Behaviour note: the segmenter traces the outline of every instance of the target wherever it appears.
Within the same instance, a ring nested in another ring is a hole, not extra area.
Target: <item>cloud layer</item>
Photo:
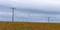
[[[3,21],[7,20],[5,21],[10,20],[11,20],[12,13],[12,9],[11,8],[15,7],[16,8],[15,11],[15,21],[28,21],[26,22],[30,21],[33,22],[31,21],[36,22],[41,22],[39,21],[43,22],[47,22],[48,21],[48,17],[51,17],[51,19],[52,17],[51,22],[53,18],[53,22],[54,21],[56,17],[57,19],[56,20],[60,20],[59,18],[60,16],[60,0],[0,0],[0,16],[1,20],[5,20]],[[59,21],[57,21],[57,22],[58,22]]]

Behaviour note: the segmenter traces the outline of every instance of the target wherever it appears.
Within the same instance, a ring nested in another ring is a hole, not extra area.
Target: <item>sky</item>
[[[12,21],[11,16],[12,18],[12,9],[10,8],[15,8],[14,17],[15,15],[14,20],[14,21],[18,21],[21,22],[19,21],[23,22],[21,21],[28,22],[48,22],[48,17],[50,17],[50,22],[60,22],[60,0],[0,0],[0,21]]]

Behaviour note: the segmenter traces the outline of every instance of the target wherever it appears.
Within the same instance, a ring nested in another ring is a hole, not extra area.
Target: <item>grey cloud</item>
[[[30,8],[25,9],[24,7],[24,9],[20,8],[22,9],[17,9],[17,11],[19,11],[31,13],[36,13],[41,14],[39,13],[46,14],[53,14],[51,15],[55,14],[58,14],[59,16],[60,12],[60,11],[48,11],[36,9],[28,9]]]

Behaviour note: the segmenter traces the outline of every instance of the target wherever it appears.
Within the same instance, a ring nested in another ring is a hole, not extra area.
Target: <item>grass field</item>
[[[25,22],[12,22],[14,23],[10,22],[0,22],[0,30],[60,30],[60,24],[58,23],[37,23]]]

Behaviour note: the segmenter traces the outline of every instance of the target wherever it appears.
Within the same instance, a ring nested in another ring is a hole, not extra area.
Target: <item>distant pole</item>
[[[48,24],[50,20],[50,17],[48,17]]]
[[[14,9],[16,8],[12,8],[12,22],[14,22]]]

